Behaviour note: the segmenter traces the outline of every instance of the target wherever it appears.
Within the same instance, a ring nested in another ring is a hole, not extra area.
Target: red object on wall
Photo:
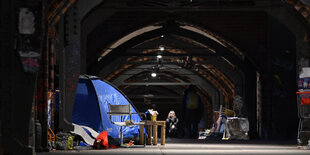
[[[310,92],[296,92],[296,94],[299,94],[301,101],[301,105],[310,105]]]

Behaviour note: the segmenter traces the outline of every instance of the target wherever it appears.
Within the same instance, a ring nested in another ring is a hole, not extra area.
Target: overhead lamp
[[[157,54],[157,58],[160,59],[162,58],[162,55],[159,54],[158,56]]]
[[[163,46],[159,46],[159,50],[162,51],[166,50],[165,49],[165,47]]]
[[[163,36],[165,35],[161,35],[161,38],[165,37]]]
[[[151,73],[152,78],[153,77],[156,77],[158,75],[155,73]]]

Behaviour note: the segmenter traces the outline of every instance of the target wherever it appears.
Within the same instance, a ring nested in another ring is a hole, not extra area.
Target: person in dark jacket
[[[190,85],[185,91],[184,93],[183,104],[184,122],[184,126],[186,130],[186,137],[189,138],[198,138],[199,133],[198,130],[198,125],[201,119],[202,115],[202,111],[203,109],[201,101],[196,89],[194,85]]]

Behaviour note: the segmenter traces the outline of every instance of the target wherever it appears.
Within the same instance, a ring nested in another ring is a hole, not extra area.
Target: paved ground
[[[293,143],[295,142],[285,141],[270,142],[266,141],[205,141],[201,140],[179,139],[168,139],[165,146],[158,145],[156,146],[149,146],[149,145],[144,148],[122,148],[103,150],[92,150],[70,151],[53,151],[46,153],[37,153],[40,155],[59,155],[63,154],[74,155],[88,154],[99,155],[109,154],[116,155],[148,155],[152,154],[157,155],[206,155],[210,154],[215,155],[264,155],[268,154],[273,155],[310,155],[310,150],[298,149],[296,144]]]

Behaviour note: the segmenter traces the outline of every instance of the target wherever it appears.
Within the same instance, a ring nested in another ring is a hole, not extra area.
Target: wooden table
[[[145,125],[140,125],[140,144],[144,144],[144,126],[148,126],[148,130],[147,132],[149,136],[148,136],[147,140],[147,144],[150,145],[152,144],[152,138],[153,136],[153,145],[157,145],[158,137],[158,131],[157,133],[158,126],[161,126],[161,145],[165,145],[165,139],[166,125],[166,121],[156,121],[146,120],[145,123]],[[150,136],[151,134],[152,136]]]

